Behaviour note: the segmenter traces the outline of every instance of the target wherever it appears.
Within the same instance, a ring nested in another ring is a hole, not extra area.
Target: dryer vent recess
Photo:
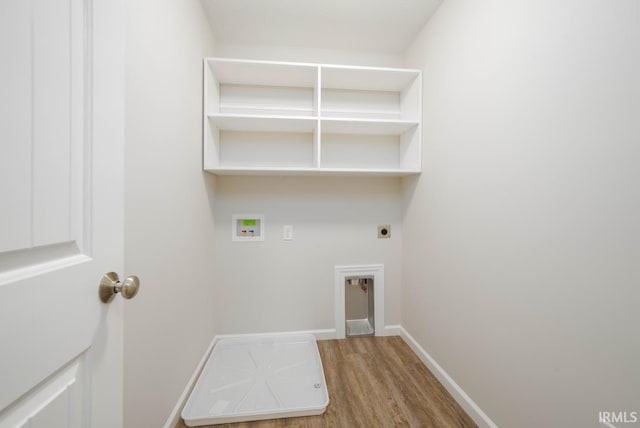
[[[391,237],[391,229],[390,225],[379,225],[378,228],[378,239],[386,239]]]

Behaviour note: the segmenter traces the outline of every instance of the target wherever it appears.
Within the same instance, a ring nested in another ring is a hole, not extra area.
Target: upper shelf
[[[210,58],[206,60],[213,75],[219,83],[239,85],[274,86],[297,87],[315,87],[318,73],[317,66],[312,64],[257,61],[253,61],[237,59]]]
[[[375,91],[401,92],[420,76],[420,71],[411,69],[394,69],[363,67],[333,66],[321,66],[322,74],[321,88]]]
[[[399,92],[409,86],[411,82],[420,76],[420,70],[410,69],[315,64],[309,63],[257,61],[238,59],[214,58],[207,58],[207,62],[212,73],[220,83],[238,85],[306,87],[316,87],[319,69],[322,74],[321,88]]]

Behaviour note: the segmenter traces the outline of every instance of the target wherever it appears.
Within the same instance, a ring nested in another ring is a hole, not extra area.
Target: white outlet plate
[[[293,226],[291,225],[284,225],[283,228],[283,240],[293,240]]]

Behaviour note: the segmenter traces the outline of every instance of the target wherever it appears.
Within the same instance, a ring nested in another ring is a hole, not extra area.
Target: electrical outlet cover
[[[378,228],[378,239],[386,239],[391,237],[391,229],[390,225],[379,225]]]
[[[293,240],[293,226],[291,225],[284,225],[283,228],[283,239],[286,240]]]

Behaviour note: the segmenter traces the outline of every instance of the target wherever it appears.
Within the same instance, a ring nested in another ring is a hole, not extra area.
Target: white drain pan
[[[270,334],[221,339],[216,345],[182,412],[182,417],[188,426],[196,426],[323,414],[329,403],[328,394],[322,364],[315,337],[311,334]]]

